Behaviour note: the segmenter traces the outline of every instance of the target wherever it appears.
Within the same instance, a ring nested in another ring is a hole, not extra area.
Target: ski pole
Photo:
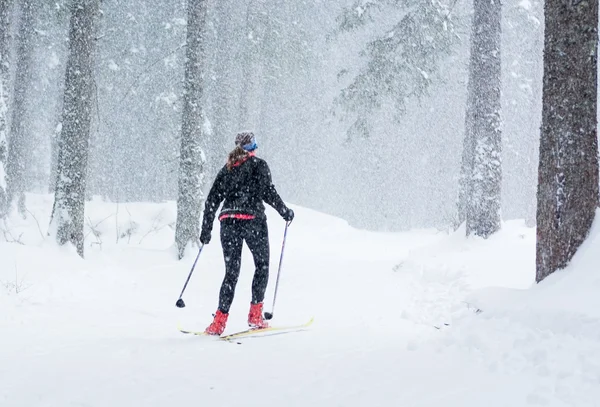
[[[201,253],[204,246],[204,244],[202,244],[200,248],[197,256],[194,262],[190,272],[185,283],[182,291],[175,305],[179,308],[184,308],[185,304],[182,298],[184,292],[191,277]]]
[[[273,302],[271,312],[265,312],[263,317],[267,320],[271,320],[273,317],[274,311],[277,295],[280,277],[283,257],[285,246],[286,239],[288,228],[291,222],[287,222],[285,227],[280,258],[277,276]]]

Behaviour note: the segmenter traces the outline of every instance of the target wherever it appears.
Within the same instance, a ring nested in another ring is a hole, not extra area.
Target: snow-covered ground
[[[486,241],[430,230],[391,234],[354,230],[344,221],[296,206],[297,216],[289,231],[274,325],[298,324],[314,316],[315,322],[309,331],[245,340],[241,345],[181,334],[177,330],[178,323],[189,329],[205,329],[215,310],[223,269],[217,226],[211,244],[205,248],[184,297],[187,307],[181,310],[174,306],[196,254],[191,250],[183,261],[176,261],[172,245],[175,204],[113,204],[94,201],[88,204],[88,234],[85,260],[79,259],[72,248],[59,248],[45,236],[52,200],[50,196],[28,196],[31,213],[25,221],[15,215],[8,221],[6,239],[22,242],[0,243],[0,407],[30,406],[167,406],[190,405],[233,406],[450,406],[462,407],[504,406],[600,406],[600,228],[599,224],[569,268],[534,286],[535,232],[518,221],[507,222],[500,233]],[[250,254],[245,248],[242,272],[227,331],[243,330],[248,309],[253,268]],[[273,271],[266,302],[271,301],[285,222],[269,211]]]

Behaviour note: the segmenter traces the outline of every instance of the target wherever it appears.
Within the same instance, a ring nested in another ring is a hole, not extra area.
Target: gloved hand
[[[200,242],[203,244],[209,244],[209,243],[211,239],[211,232],[203,230],[202,231],[200,237]]]
[[[288,208],[287,208],[286,212],[282,215],[283,219],[287,222],[291,222],[294,218],[294,212],[292,209]]]

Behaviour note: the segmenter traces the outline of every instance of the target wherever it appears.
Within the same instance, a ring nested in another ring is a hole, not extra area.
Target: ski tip
[[[183,329],[178,323],[178,328],[177,326],[178,331],[184,334],[189,334],[199,336],[212,336],[205,333],[207,332],[201,331],[195,331],[187,330]]]

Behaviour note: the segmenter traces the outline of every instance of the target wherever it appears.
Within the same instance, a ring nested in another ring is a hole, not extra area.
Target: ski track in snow
[[[297,216],[289,232],[273,326],[297,324],[315,315],[315,323],[308,331],[243,340],[241,345],[178,333],[177,324],[200,331],[211,321],[223,272],[217,225],[212,242],[204,251],[184,296],[187,308],[178,310],[174,305],[194,259],[193,249],[182,262],[175,261],[170,227],[146,235],[157,223],[167,225],[175,219],[174,205],[131,204],[128,208],[139,227],[127,245],[127,237],[116,243],[116,224],[123,231],[132,223],[127,211],[98,225],[101,243],[90,234],[85,261],[78,258],[70,248],[59,248],[42,238],[35,221],[10,218],[15,237],[22,232],[25,246],[0,242],[0,406],[162,406],[186,404],[265,406],[558,406],[597,406],[600,395],[600,303],[592,300],[600,288],[600,279],[585,271],[598,265],[598,257],[577,262],[576,279],[565,272],[551,277],[549,282],[533,288],[535,233],[518,222],[505,223],[502,233],[485,241],[431,231],[390,234],[357,231],[340,220],[303,208],[295,208]],[[245,328],[253,267],[249,251],[245,247],[241,275],[228,327],[231,332]],[[284,224],[273,212],[269,212],[272,266],[266,309],[270,309]],[[27,198],[40,225],[46,225],[51,197],[35,195]],[[93,225],[115,212],[115,206],[94,201],[87,209]]]

